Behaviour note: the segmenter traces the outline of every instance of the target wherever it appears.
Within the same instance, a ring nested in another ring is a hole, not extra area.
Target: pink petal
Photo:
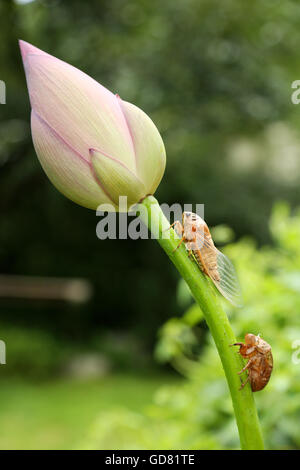
[[[61,139],[53,129],[47,125],[43,119],[39,117],[35,111],[32,111],[31,120],[33,143],[41,164],[47,175],[56,188],[66,196],[75,202],[85,207],[96,209],[100,203],[108,203],[112,204],[112,201],[99,185],[93,176],[93,172],[90,163],[72,149],[66,142]]]
[[[147,194],[154,194],[155,191],[161,180],[164,173],[166,162],[166,155],[163,141],[156,127],[150,118],[140,109],[134,105],[119,98],[118,97],[120,105],[128,126],[135,150],[137,169],[136,173],[146,186]]]
[[[132,172],[136,170],[135,154],[131,137],[127,124],[116,97],[111,92],[84,73],[68,64],[34,47],[27,43],[21,42],[20,46],[22,53],[32,108],[75,150],[88,160],[89,156],[88,149],[92,147],[100,148],[104,152],[122,160]]]

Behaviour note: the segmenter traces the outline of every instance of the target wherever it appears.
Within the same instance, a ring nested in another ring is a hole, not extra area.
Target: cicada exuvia
[[[178,236],[181,237],[178,248],[183,242],[190,255],[194,258],[202,272],[208,276],[213,282],[222,295],[234,305],[239,307],[242,303],[242,300],[240,288],[235,269],[233,265],[229,259],[215,247],[213,240],[208,227],[204,220],[197,214],[190,212],[183,212],[182,219],[182,223],[176,220],[173,225]]]
[[[268,384],[273,368],[273,358],[271,348],[271,346],[258,335],[250,334],[246,334],[245,339],[245,343],[234,343],[233,346],[239,346],[240,348],[238,352],[243,356],[241,357],[248,359],[246,366],[237,374],[241,374],[248,369],[248,376],[245,382],[242,384],[241,389],[245,386],[248,381],[250,381],[251,388],[253,392],[262,390]]]

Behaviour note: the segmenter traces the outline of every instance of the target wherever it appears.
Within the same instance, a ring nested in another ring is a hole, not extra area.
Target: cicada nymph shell
[[[273,357],[270,345],[260,337],[253,334],[246,334],[245,339],[245,343],[235,343],[232,345],[240,347],[239,352],[243,358],[249,359],[246,365],[238,374],[242,373],[246,370],[248,370],[248,376],[245,382],[242,384],[241,389],[245,386],[248,381],[250,381],[251,388],[253,392],[262,390],[268,384],[273,368]]]
[[[184,212],[182,218],[182,225],[178,220],[174,224],[174,228],[178,236],[182,237],[181,242],[184,242],[186,248],[193,256],[202,271],[209,276],[221,294],[235,306],[242,306],[242,300],[241,292],[236,272],[233,265],[229,259],[215,247],[214,243],[207,225],[201,217],[191,212]]]

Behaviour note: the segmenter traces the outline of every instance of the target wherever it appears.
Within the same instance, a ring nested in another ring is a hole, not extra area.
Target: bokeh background
[[[30,106],[18,45],[19,37],[81,69],[115,93],[143,109],[154,120],[164,139],[168,157],[165,176],[156,194],[161,203],[205,203],[205,217],[219,246],[236,262],[245,297],[245,307],[239,311],[224,303],[237,336],[242,339],[246,332],[260,333],[273,346],[275,367],[269,386],[256,396],[267,448],[300,448],[300,211],[300,107],[291,103],[292,82],[300,78],[300,6],[296,0],[254,0],[247,2],[232,0],[122,0],[0,0],[0,77],[7,85],[6,104],[0,106],[0,339],[6,341],[7,365],[0,365],[0,448],[41,449],[85,448],[98,449],[201,449],[238,448],[238,439],[229,396],[220,363],[203,318],[177,274],[155,240],[98,240],[95,232],[98,219],[94,212],[75,205],[57,192],[43,173],[34,152],[29,127]]]

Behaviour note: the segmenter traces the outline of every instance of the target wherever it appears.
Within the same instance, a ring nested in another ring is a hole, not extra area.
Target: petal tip
[[[19,45],[23,61],[24,62],[29,54],[40,55],[48,55],[48,54],[29,43],[23,40],[19,39]]]

